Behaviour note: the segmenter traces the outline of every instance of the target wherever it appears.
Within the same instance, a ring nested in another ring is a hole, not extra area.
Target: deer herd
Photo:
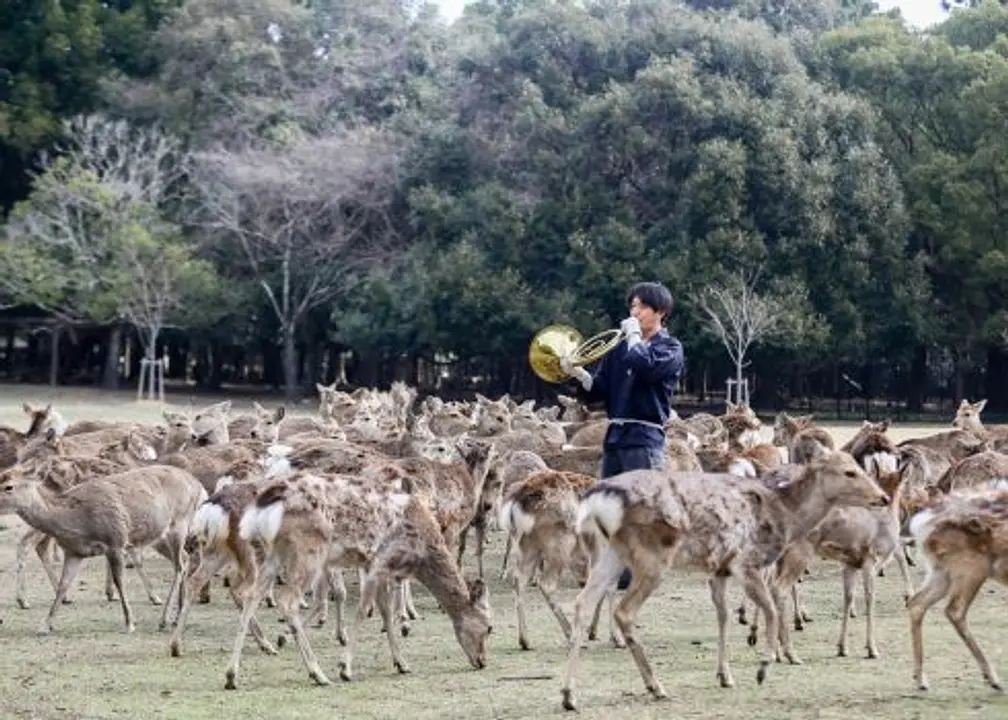
[[[634,471],[597,481],[606,420],[569,397],[550,407],[479,396],[472,402],[447,402],[397,382],[387,391],[362,389],[347,393],[320,384],[318,416],[292,416],[254,404],[251,413],[233,413],[229,400],[195,411],[165,410],[158,424],[89,420],[68,423],[55,408],[24,405],[29,430],[0,427],[0,515],[16,514],[28,527],[17,547],[16,603],[26,609],[25,567],[33,549],[55,590],[40,633],[53,633],[57,613],[71,598],[76,575],[86,558],[105,557],[108,600],[119,598],[127,631],[135,630],[134,614],[123,587],[124,568],[135,569],[151,603],[161,606],[160,629],[170,630],[169,653],[182,656],[186,623],[194,604],[211,603],[211,586],[218,575],[238,610],[239,620],[224,686],[235,688],[246,634],[268,655],[292,640],[315,683],[330,684],[304,628],[325,623],[333,602],[335,635],[344,649],[338,668],[341,680],[351,681],[353,654],[364,621],[378,610],[396,670],[410,672],[400,644],[417,618],[411,583],[421,583],[451,620],[457,642],[471,667],[485,668],[493,623],[482,555],[488,531],[502,530],[508,539],[500,575],[513,583],[519,647],[532,648],[525,608],[528,587],[536,586],[569,643],[562,690],[564,708],[576,709],[575,682],[586,633],[593,640],[605,606],[611,643],[629,650],[651,695],[666,694],[637,635],[635,618],[667,571],[705,573],[718,626],[716,677],[724,688],[735,684],[725,648],[730,616],[750,626],[747,643],[756,646],[762,621],[765,641],[756,676],[761,684],[780,660],[800,664],[792,636],[810,617],[799,588],[813,558],[838,562],[842,570],[842,613],[836,651],[845,656],[856,579],[860,574],[865,598],[865,644],[868,658],[880,656],[874,628],[875,579],[894,560],[901,574],[910,623],[915,683],[924,690],[922,623],[928,608],[947,597],[946,616],[975,658],[990,686],[1000,690],[1002,682],[973,637],[965,617],[987,578],[1008,584],[1008,428],[982,425],[983,402],[961,402],[952,428],[897,443],[888,436],[888,422],[865,422],[843,446],[811,417],[776,416],[771,443],[761,440],[762,423],[748,407],[729,404],[722,416],[700,413],[666,424],[666,469]],[[148,547],[170,561],[173,577],[165,599],[157,594],[142,561]],[[273,644],[255,615],[263,603],[280,611],[287,627]],[[564,572],[582,585],[570,616],[555,596]],[[347,620],[345,571],[355,571],[360,587],[353,619]],[[461,566],[471,531],[477,576],[466,580]],[[727,600],[730,578],[743,590],[743,604],[732,611]],[[629,565],[633,581],[620,597],[616,580]],[[927,570],[922,586],[914,588],[915,556]]]

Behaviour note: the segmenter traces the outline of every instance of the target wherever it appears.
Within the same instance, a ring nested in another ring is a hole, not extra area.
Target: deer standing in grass
[[[995,690],[1003,691],[1001,680],[974,638],[967,621],[967,613],[981,587],[990,578],[1002,584],[1008,584],[1008,491],[984,489],[961,495],[955,494],[941,500],[933,507],[920,512],[911,519],[910,529],[929,564],[929,573],[923,585],[908,601],[912,642],[914,678],[920,690],[928,690],[929,683],[923,669],[923,618],[931,606],[948,596],[945,615],[972,654],[988,684]]]
[[[728,618],[727,581],[733,575],[741,581],[747,596],[763,611],[766,622],[767,649],[757,671],[757,681],[763,683],[778,653],[778,632],[783,634],[783,653],[792,664],[800,662],[792,652],[787,626],[778,622],[779,590],[768,586],[769,571],[789,545],[806,537],[835,506],[881,507],[890,503],[887,495],[847,453],[835,452],[792,473],[781,472],[782,480],[771,487],[725,474],[687,473],[668,474],[652,471],[633,471],[603,480],[586,492],[579,508],[579,532],[595,529],[603,543],[586,585],[578,595],[562,691],[564,708],[576,709],[573,688],[587,616],[618,578],[625,564],[631,565],[633,581],[614,612],[614,619],[650,693],[657,698],[667,697],[635,635],[634,619],[645,601],[657,589],[666,566],[708,572],[719,632],[717,675],[722,687],[734,685],[726,655],[726,635]]]
[[[160,628],[166,627],[172,600],[180,589],[184,564],[184,544],[190,521],[199,505],[207,496],[201,485],[188,473],[173,467],[151,466],[91,480],[55,496],[45,493],[38,482],[15,466],[0,477],[0,513],[13,512],[34,528],[53,537],[64,553],[63,569],[53,603],[39,632],[43,634],[52,633],[54,617],[85,558],[104,555],[108,562],[114,584],[119,594],[128,633],[135,629],[133,613],[122,587],[123,555],[127,547],[140,552],[142,548],[152,545],[172,560],[173,570],[172,586],[162,612]]]

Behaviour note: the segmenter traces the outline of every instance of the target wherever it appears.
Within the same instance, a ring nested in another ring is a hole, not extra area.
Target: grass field
[[[511,589],[496,578],[504,539],[495,533],[491,538],[487,568],[495,619],[488,667],[482,671],[470,670],[447,622],[423,587],[414,585],[421,617],[402,647],[413,674],[397,676],[377,618],[367,622],[359,644],[353,683],[340,683],[336,669],[341,650],[329,628],[308,631],[324,667],[336,684],[320,689],[309,680],[296,650],[289,645],[274,658],[265,656],[248,640],[236,691],[223,690],[224,675],[238,617],[224,591],[215,585],[212,605],[193,608],[182,658],[169,658],[166,633],[156,631],[159,610],[146,602],[137,574],[127,570],[126,586],[139,622],[134,635],[124,633],[120,606],[103,598],[103,561],[86,563],[72,604],[61,609],[53,636],[35,635],[53,594],[36,559],[30,560],[29,610],[16,609],[13,596],[14,546],[24,526],[17,518],[0,518],[0,718],[371,718],[507,718],[560,716],[560,684],[566,652],[561,632],[538,593],[527,598],[533,651],[519,651]],[[933,689],[920,695],[912,684],[908,626],[896,567],[877,582],[877,622],[881,659],[867,660],[862,652],[864,632],[860,595],[847,658],[834,657],[841,597],[838,567],[819,562],[802,587],[813,621],[794,638],[802,666],[776,665],[763,687],[754,682],[759,650],[745,645],[745,629],[733,623],[728,642],[737,687],[724,691],[715,682],[716,626],[704,577],[670,574],[639,616],[639,636],[671,698],[659,704],[648,697],[629,654],[600,640],[585,650],[578,689],[582,716],[589,718],[890,718],[894,719],[1008,718],[1008,698],[989,692],[968,653],[936,605],[925,621],[925,661]],[[25,426],[19,402],[53,402],[69,421],[87,416],[157,420],[161,407],[121,396],[3,391],[0,422]],[[973,630],[995,666],[1007,675],[1005,589],[989,585],[982,589],[971,614]],[[167,563],[149,551],[147,565],[167,593]],[[934,432],[932,427],[895,427],[894,438]],[[264,608],[258,615],[268,629],[281,629],[275,612]],[[568,582],[561,595],[562,606],[571,610],[577,589]],[[852,426],[832,427],[841,440],[854,430]],[[729,599],[736,606],[742,590],[733,584]],[[356,599],[355,577],[348,576],[351,603]],[[466,557],[466,574],[474,573],[474,561]]]

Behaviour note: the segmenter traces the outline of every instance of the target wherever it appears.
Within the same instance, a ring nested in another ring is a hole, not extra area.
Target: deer
[[[888,470],[878,460],[871,460],[870,471],[891,501],[887,508],[837,507],[803,540],[790,545],[776,565],[776,584],[781,588],[793,588],[814,555],[839,562],[843,568],[843,603],[840,633],[837,643],[837,653],[841,658],[847,656],[848,621],[852,616],[854,577],[860,571],[864,588],[866,611],[866,647],[868,659],[875,659],[880,656],[875,635],[874,618],[874,597],[875,569],[892,556],[897,559],[904,584],[904,600],[908,599],[914,590],[907,562],[903,556],[900,529],[901,492],[906,480],[906,463],[894,471]],[[757,643],[757,623],[754,619],[747,642],[751,646]],[[801,619],[796,602],[795,615],[796,630]]]
[[[579,553],[586,561],[591,552],[590,537],[583,539],[575,530],[580,494],[594,483],[594,478],[587,475],[552,470],[536,471],[511,489],[500,510],[499,524],[517,544],[518,556],[513,578],[518,626],[518,639],[521,650],[530,650],[524,604],[523,593],[536,570],[540,570],[538,581],[539,590],[558,622],[565,637],[569,639],[571,630],[569,621],[553,596],[561,576]]]
[[[134,615],[122,587],[123,555],[127,548],[138,550],[151,545],[173,562],[173,580],[162,614],[159,627],[166,628],[172,600],[180,590],[183,568],[184,544],[190,521],[199,505],[207,496],[202,486],[188,473],[173,467],[150,466],[92,479],[57,495],[46,494],[36,480],[17,467],[7,470],[0,478],[0,513],[16,513],[30,526],[54,538],[65,554],[62,572],[54,600],[39,632],[44,635],[53,632],[55,616],[77,574],[84,559],[100,555],[106,556],[121,603],[127,632],[135,631]]]
[[[929,564],[929,572],[922,586],[908,601],[913,655],[913,676],[919,690],[927,691],[930,685],[923,668],[923,620],[930,607],[944,598],[949,597],[945,615],[971,653],[990,687],[1000,692],[1003,686],[998,674],[984,654],[969,628],[967,614],[981,587],[989,579],[1008,585],[1008,491],[1001,489],[981,489],[965,494],[957,493],[941,499],[931,507],[916,514],[910,521],[910,530]]]
[[[252,591],[246,595],[234,650],[226,674],[225,688],[234,689],[245,634],[253,613],[271,581],[282,568],[287,581],[279,602],[311,677],[318,684],[327,686],[331,682],[321,669],[304,632],[297,609],[303,592],[318,582],[326,566],[362,566],[367,569],[356,616],[340,666],[340,677],[350,682],[353,648],[368,607],[376,604],[382,614],[394,663],[400,672],[410,672],[400,653],[391,618],[392,583],[415,576],[444,606],[452,618],[460,644],[473,666],[481,669],[486,663],[486,639],[492,629],[485,587],[478,579],[468,588],[425,501],[407,492],[391,492],[366,488],[352,478],[331,475],[323,478],[307,472],[297,472],[263,489],[241,517],[238,535],[244,540],[264,545],[264,565]]]
[[[780,623],[776,608],[780,603],[776,586],[767,583],[769,571],[791,544],[803,539],[837,506],[882,507],[889,505],[890,498],[849,454],[836,451],[803,467],[778,470],[780,479],[770,486],[725,474],[691,473],[670,474],[648,470],[631,471],[601,481],[585,492],[579,510],[578,532],[595,531],[602,545],[586,584],[577,596],[568,656],[562,687],[563,707],[569,711],[577,708],[573,688],[587,615],[610,589],[628,564],[632,570],[632,583],[612,615],[636,663],[646,687],[655,698],[668,697],[635,636],[634,620],[644,602],[657,589],[666,566],[707,572],[719,630],[717,677],[724,688],[734,684],[726,656],[726,635],[728,619],[727,582],[733,575],[741,581],[747,596],[762,610],[766,619],[767,647],[756,674],[757,682],[763,684],[778,653],[778,632],[783,634],[781,645],[785,657],[793,664],[801,663],[792,650],[786,624]]]

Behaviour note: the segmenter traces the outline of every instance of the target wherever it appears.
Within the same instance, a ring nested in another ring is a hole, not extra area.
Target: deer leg
[[[55,598],[45,619],[37,634],[50,634],[54,629],[54,619],[57,609],[62,603],[81,566],[83,559],[64,550],[64,561],[61,576],[56,590]]]
[[[345,615],[345,609],[347,594],[344,578],[341,570],[337,570],[329,574],[329,583],[334,595],[336,621],[335,634],[340,645],[345,646],[347,642]]]
[[[744,586],[747,595],[763,613],[766,623],[767,650],[757,672],[757,683],[762,684],[769,673],[770,668],[778,654],[779,619],[773,599],[760,570],[754,568],[747,569],[744,579]]]
[[[769,588],[779,618],[778,633],[779,647],[778,662],[782,653],[790,664],[798,665],[803,664],[794,651],[791,640],[790,628],[784,620],[786,616],[784,612],[785,606],[784,594],[781,587],[777,582],[773,582]],[[792,585],[793,590],[797,583]]]
[[[159,624],[159,630],[167,629],[173,600],[181,595],[183,578],[187,555],[183,549],[184,537],[177,534],[170,536],[156,545],[157,550],[173,564],[173,576],[167,599],[164,604]],[[138,561],[136,568],[141,572],[141,565]]]
[[[929,576],[922,587],[911,597],[907,604],[910,619],[913,659],[914,678],[920,690],[927,690],[929,686],[923,667],[923,640],[922,627],[923,619],[929,608],[940,600],[947,594],[950,587],[950,578],[948,572],[943,569],[934,569]]]
[[[260,563],[255,548],[248,543],[238,542],[231,537],[228,544],[234,564],[231,580],[226,586],[236,606],[240,611],[243,607],[243,599],[255,586],[259,575],[258,568]],[[269,655],[277,655],[277,649],[266,639],[264,631],[253,613],[249,621],[249,627],[251,634],[262,651]],[[213,577],[212,572],[207,578]]]
[[[898,566],[905,586],[904,597],[904,603],[908,601],[914,590],[913,583],[909,568],[911,566],[905,553],[906,547],[898,548],[894,554],[896,562]]]
[[[842,571],[842,579],[843,587],[842,602],[841,623],[840,632],[837,643],[837,648],[838,656],[843,657],[847,656],[847,642],[848,620],[852,615],[850,611],[853,605],[853,599],[854,591],[853,586],[856,569],[844,564]]]
[[[879,654],[875,636],[874,613],[875,577],[870,564],[866,563],[862,569],[862,577],[865,600],[866,628],[866,643],[867,657],[871,659],[878,658]]]
[[[582,639],[589,611],[601,602],[610,588],[615,585],[625,566],[624,562],[611,546],[605,545],[598,554],[598,560],[592,568],[585,586],[578,594],[575,603],[574,620],[568,648],[568,655],[562,687],[563,707],[568,710],[575,710],[574,679],[578,672]]]
[[[416,620],[420,617],[414,603],[410,578],[400,581],[401,590],[403,594],[403,604],[408,620]],[[405,635],[408,634],[408,630],[402,633]]]
[[[528,639],[527,630],[527,620],[525,610],[523,593],[538,561],[538,554],[532,553],[524,554],[519,543],[519,557],[512,576],[514,587],[516,612],[518,624],[518,646],[523,650],[531,649]]]
[[[361,586],[358,607],[354,622],[348,634],[348,639],[340,665],[340,678],[348,683],[352,678],[352,660],[355,643],[367,614],[367,609],[373,607],[378,588],[375,581],[369,573]]]
[[[225,689],[236,689],[235,682],[240,663],[240,659],[246,634],[255,611],[271,588],[279,569],[275,560],[271,558],[264,564],[263,571],[257,579],[251,591],[243,596],[242,610],[239,622],[239,629],[236,637],[230,662],[226,672]]]
[[[975,572],[958,576],[952,588],[950,599],[945,610],[946,616],[975,659],[985,679],[992,688],[999,691],[1003,689],[999,676],[986,657],[973,636],[968,624],[967,613],[977,593],[987,578],[986,569],[982,572]]]
[[[108,602],[113,602],[117,599],[114,583],[112,576],[111,569],[106,562],[105,575],[105,594]]]
[[[139,577],[151,604],[157,606],[162,604],[162,600],[154,591],[151,581],[145,571],[142,559],[142,552],[131,548],[125,550],[125,555],[131,562]],[[160,550],[158,552],[170,561],[174,559]]]
[[[33,547],[52,585],[54,592],[58,586],[59,579],[55,571],[47,561],[46,553],[52,538],[31,527],[21,538],[17,546],[16,561],[15,592],[17,605],[22,609],[29,609],[30,605],[25,598],[25,570],[29,549]]]
[[[499,578],[503,580],[507,576],[508,562],[513,541],[510,533],[506,537],[505,546],[502,559],[502,563]]]
[[[462,529],[458,537],[458,546],[456,559],[460,570],[462,567],[462,562],[466,547],[466,540],[471,524]]]
[[[739,624],[744,625],[748,624],[746,603],[746,599],[743,597],[738,607],[736,612],[738,621]]]
[[[181,592],[182,598],[182,607],[179,613],[175,627],[169,642],[170,653],[172,657],[179,657],[182,653],[182,640],[189,613],[193,605],[193,601],[202,585],[228,562],[228,558],[225,554],[217,552],[211,552],[203,555],[202,561],[192,572],[184,584]],[[241,604],[239,600],[238,605],[240,610]]]
[[[288,625],[311,679],[319,685],[325,686],[332,684],[323,671],[305,633],[300,614],[300,606],[307,587],[318,585],[323,574],[325,555],[324,551],[307,552],[295,558],[293,569],[288,564],[288,571],[285,575],[286,581],[280,600],[281,611],[287,619]]]
[[[384,616],[386,627],[386,633],[394,666],[400,674],[409,674],[411,670],[402,658],[399,643],[396,634],[392,629],[391,621],[393,612],[393,600],[398,590],[396,582],[390,579],[384,579],[377,583],[377,597],[376,601],[380,612]]]
[[[135,623],[131,607],[123,587],[123,572],[124,564],[123,551],[120,549],[111,549],[106,552],[108,569],[111,573],[113,582],[119,595],[120,601],[124,616],[127,632],[132,633],[135,629]]]
[[[571,626],[565,614],[553,597],[553,593],[555,592],[564,567],[564,563],[569,557],[570,553],[560,553],[561,563],[554,557],[545,559],[540,576],[540,581],[538,587],[540,592],[560,626],[566,640],[569,640],[571,633]]]
[[[734,682],[727,659],[726,641],[728,618],[728,611],[726,595],[728,576],[716,576],[709,579],[709,583],[712,599],[716,612],[718,628],[717,677],[722,687],[734,687]]]
[[[660,559],[648,553],[648,562],[631,562],[633,576],[630,586],[613,613],[615,621],[621,631],[646,687],[655,699],[662,699],[668,696],[656,676],[643,648],[635,638],[634,620],[641,607],[660,584],[662,565]]]
[[[486,541],[486,522],[484,520],[476,524],[474,530],[476,534],[476,553],[478,574],[479,578],[484,579],[484,552]]]

